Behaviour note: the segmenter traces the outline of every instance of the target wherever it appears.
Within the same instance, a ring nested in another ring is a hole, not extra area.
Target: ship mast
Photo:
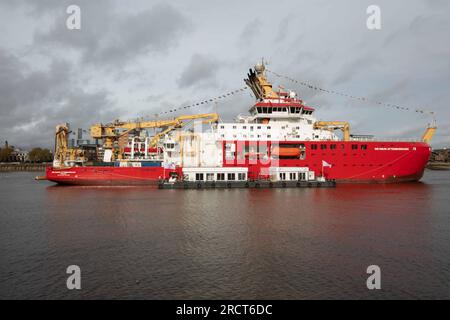
[[[272,85],[268,80],[265,73],[265,67],[264,60],[260,63],[256,64],[254,70],[250,69],[248,75],[247,73],[248,78],[244,80],[246,84],[250,87],[254,94],[257,100],[261,101],[265,99],[276,99],[280,96],[273,90]]]

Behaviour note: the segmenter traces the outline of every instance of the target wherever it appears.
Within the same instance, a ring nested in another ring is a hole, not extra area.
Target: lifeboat
[[[273,147],[272,150],[272,155],[280,157],[300,157],[300,149],[297,147]]]

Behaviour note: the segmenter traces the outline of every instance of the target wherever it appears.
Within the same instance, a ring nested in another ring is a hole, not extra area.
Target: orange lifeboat
[[[272,155],[280,157],[300,157],[300,149],[297,147],[273,147],[272,151]]]

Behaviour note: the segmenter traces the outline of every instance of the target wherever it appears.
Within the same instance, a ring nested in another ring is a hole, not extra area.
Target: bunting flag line
[[[249,88],[247,86],[228,92],[224,93],[215,97],[214,97],[188,105],[170,109],[170,108],[155,114],[157,116],[174,113],[178,111],[187,109],[197,107],[211,103],[215,102],[219,100],[224,99],[247,90]],[[148,118],[152,116],[150,116],[145,116],[145,118]]]
[[[266,71],[280,78],[283,78],[313,90],[324,92],[328,94],[332,94],[364,102],[373,103],[379,105],[406,111],[413,111],[417,113],[428,114],[435,116],[435,112],[430,110],[415,108],[408,107],[395,104],[387,103],[376,101],[366,97],[356,96],[349,94],[332,90],[325,89],[311,84],[303,81],[297,80],[292,78],[275,72],[270,70],[266,69]]]

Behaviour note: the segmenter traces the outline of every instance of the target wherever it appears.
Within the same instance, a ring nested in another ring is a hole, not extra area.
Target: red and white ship
[[[134,123],[117,121],[107,125],[98,124],[91,127],[91,136],[103,139],[104,144],[97,149],[103,152],[103,162],[90,164],[84,160],[82,151],[67,148],[67,136],[60,134],[65,131],[58,127],[54,166],[46,169],[46,179],[62,184],[77,185],[140,185],[153,184],[165,179],[213,181],[230,181],[268,179],[273,180],[307,180],[319,177],[349,183],[384,183],[418,181],[422,176],[431,151],[429,144],[436,128],[428,127],[421,140],[415,142],[375,140],[372,136],[351,136],[348,122],[338,121],[317,121],[314,115],[315,109],[307,105],[292,91],[274,90],[265,73],[265,66],[262,62],[249,72],[246,82],[256,96],[256,102],[250,109],[248,115],[240,115],[231,123],[220,122],[214,114],[183,116],[173,120]],[[187,131],[185,120],[194,121],[193,126]],[[161,130],[149,137],[148,128]]]

